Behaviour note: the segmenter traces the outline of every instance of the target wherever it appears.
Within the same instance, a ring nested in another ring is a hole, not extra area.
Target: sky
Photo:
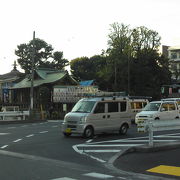
[[[18,45],[29,42],[33,37],[33,31],[35,31],[35,36],[51,44],[55,51],[63,51],[64,57],[69,60],[84,56],[90,57],[101,53],[103,49],[107,49],[108,34],[110,33],[110,25],[115,22],[127,24],[132,28],[143,26],[158,32],[161,37],[161,44],[172,46],[180,45],[180,15],[179,11],[180,7],[180,0],[0,0],[0,74],[4,74],[9,72],[13,69],[13,64],[17,57],[14,52]],[[18,65],[18,70],[22,71]]]

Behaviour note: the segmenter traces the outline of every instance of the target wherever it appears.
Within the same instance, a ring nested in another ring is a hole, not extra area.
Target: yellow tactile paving
[[[156,173],[166,174],[169,175],[180,176],[180,167],[172,166],[161,165],[156,167],[155,167],[146,171]]]

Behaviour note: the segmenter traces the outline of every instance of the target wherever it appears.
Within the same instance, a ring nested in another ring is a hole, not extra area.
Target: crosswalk
[[[122,151],[123,150],[131,147],[140,146],[144,145],[149,143],[149,137],[147,136],[143,137],[141,137],[131,138],[122,139],[103,141],[93,142],[93,140],[89,141],[85,141],[87,142],[83,144],[78,144],[73,146],[73,148],[77,153],[86,155],[93,159],[95,159],[98,161],[103,163],[108,161],[110,157],[111,157],[115,154]],[[176,142],[180,141],[180,133],[175,133],[171,134],[167,134],[154,136],[154,143],[163,143]]]
[[[93,179],[98,179],[96,180],[100,179],[98,180],[103,179],[109,179],[109,180],[113,179],[114,180],[114,179],[125,180],[129,178],[125,177],[117,176],[117,177],[113,175],[105,174],[95,172],[91,172],[89,173],[81,174],[81,179],[88,179],[86,178]],[[50,179],[53,180],[79,180],[74,178],[68,177],[58,177],[60,178]]]

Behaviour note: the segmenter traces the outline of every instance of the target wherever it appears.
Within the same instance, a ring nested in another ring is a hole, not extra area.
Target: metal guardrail
[[[153,133],[154,131],[158,131],[173,130],[180,129],[180,119],[164,120],[156,120],[150,119],[148,120],[139,120],[137,126],[138,132],[149,132],[149,146],[153,146],[154,145],[153,142]]]
[[[0,118],[3,120],[5,120],[6,117],[19,117],[22,119],[20,120],[25,120],[27,115],[28,117],[30,114],[30,112],[28,111],[6,111],[4,112],[0,112]]]

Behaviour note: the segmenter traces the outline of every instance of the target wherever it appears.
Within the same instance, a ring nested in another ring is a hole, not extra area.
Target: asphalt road
[[[0,170],[0,179],[7,180],[13,179],[14,180],[32,180],[36,179],[51,180],[70,179],[115,179],[144,179],[144,177],[137,177],[130,174],[124,174],[113,169],[113,167],[107,165],[110,159],[115,156],[118,152],[122,151],[128,147],[140,145],[144,143],[148,143],[147,134],[138,133],[136,127],[134,126],[130,129],[127,135],[121,136],[114,134],[105,134],[96,136],[92,139],[85,139],[80,136],[72,136],[66,139],[61,132],[61,122],[55,121],[48,122],[38,123],[18,124],[0,125]],[[156,137],[158,141],[172,141],[175,139],[169,138]],[[129,170],[134,172],[143,173],[143,170],[131,169]],[[167,132],[157,133],[156,135],[168,134]],[[169,134],[174,133],[178,133],[178,131],[174,132],[168,132]],[[151,176],[151,173],[147,174]],[[154,177],[157,174],[153,174]]]

